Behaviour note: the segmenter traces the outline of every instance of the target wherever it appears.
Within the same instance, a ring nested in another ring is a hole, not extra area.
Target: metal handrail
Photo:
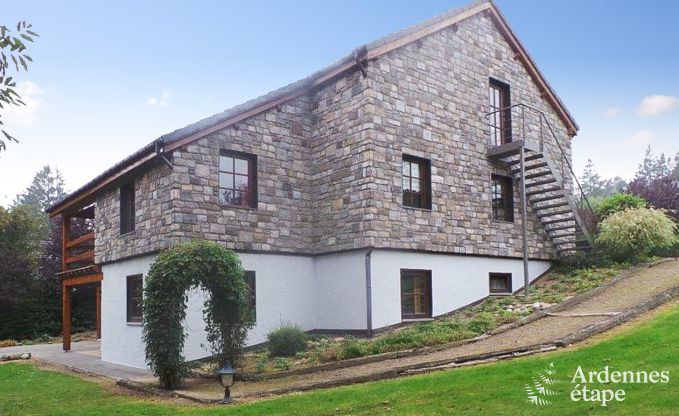
[[[531,110],[539,114],[541,123],[540,130],[540,148],[543,149],[542,126],[543,119],[548,128],[562,155],[562,158],[566,163],[580,192],[581,199],[584,200],[590,212],[594,216],[594,211],[577,177],[571,164],[546,115],[543,111],[525,103],[520,103],[486,113],[486,117],[490,116],[496,113],[509,111],[516,107],[522,107],[521,120],[523,127],[525,131],[525,109]],[[527,137],[523,137],[524,142]]]

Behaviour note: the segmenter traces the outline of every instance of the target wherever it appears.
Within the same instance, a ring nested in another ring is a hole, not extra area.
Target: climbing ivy
[[[182,326],[186,315],[187,291],[194,288],[203,289],[206,295],[203,312],[206,325],[207,338],[212,352],[222,365],[227,361],[235,366],[241,360],[247,332],[251,328],[247,289],[244,279],[244,272],[237,254],[215,243],[200,241],[194,241],[176,245],[160,253],[152,265],[145,282],[143,309],[143,337],[145,344],[146,361],[164,388],[177,388],[186,376],[188,367],[182,354],[186,335]]]

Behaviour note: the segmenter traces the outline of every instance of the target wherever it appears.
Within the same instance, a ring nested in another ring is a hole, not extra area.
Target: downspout
[[[365,273],[366,295],[366,310],[367,334],[370,339],[373,335],[372,318],[372,304],[371,271],[371,256],[374,249],[369,249],[365,255]]]
[[[165,144],[163,139],[162,138],[155,141],[154,144],[155,151],[158,157],[172,170],[173,168],[173,164],[169,161],[165,155]]]

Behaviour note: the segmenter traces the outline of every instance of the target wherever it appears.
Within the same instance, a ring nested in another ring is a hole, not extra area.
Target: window
[[[512,141],[511,114],[510,87],[506,84],[490,78],[489,85],[489,118],[491,141],[495,146],[503,145]]]
[[[512,178],[498,175],[492,175],[492,216],[493,220],[498,220],[512,222],[514,221],[514,217],[513,213],[514,209],[513,194],[513,187]]]
[[[427,209],[431,209],[430,162],[429,160],[407,155],[403,155],[402,168],[403,200],[403,205],[409,207]]]
[[[489,286],[491,294],[512,294],[512,277],[511,273],[489,273]]]
[[[132,232],[135,230],[135,192],[134,183],[130,182],[120,187],[120,233],[124,234]]]
[[[127,276],[127,323],[142,323],[142,311],[143,289],[143,278],[141,274],[135,275]]]
[[[219,200],[221,204],[239,207],[246,207],[257,208],[256,156],[251,154],[221,150],[220,154],[219,165]]]
[[[250,322],[256,322],[256,279],[254,271],[245,271],[245,281],[248,288],[249,302],[251,317]]]
[[[427,270],[417,270],[401,269],[401,295],[402,319],[416,319],[429,318],[432,316],[431,287],[431,271]]]

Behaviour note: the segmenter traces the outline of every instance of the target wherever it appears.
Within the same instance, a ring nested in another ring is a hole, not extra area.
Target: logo
[[[537,376],[532,378],[532,383],[528,384],[525,384],[525,388],[528,403],[537,406],[545,406],[552,405],[551,397],[559,395],[558,393],[549,387],[559,383],[553,362],[548,365],[546,369],[538,373]]]
[[[617,369],[606,366],[602,369],[586,370],[579,365],[572,376],[568,376],[571,385],[569,397],[572,402],[589,402],[606,408],[610,403],[623,402],[626,398],[625,385],[636,384],[652,385],[657,384],[666,384],[670,382],[670,372],[666,370],[662,371],[629,370]],[[528,404],[536,406],[548,406],[553,405],[553,401],[560,393],[556,391],[553,386],[561,382],[558,378],[554,363],[550,362],[547,368],[537,374],[530,383],[524,385]]]

